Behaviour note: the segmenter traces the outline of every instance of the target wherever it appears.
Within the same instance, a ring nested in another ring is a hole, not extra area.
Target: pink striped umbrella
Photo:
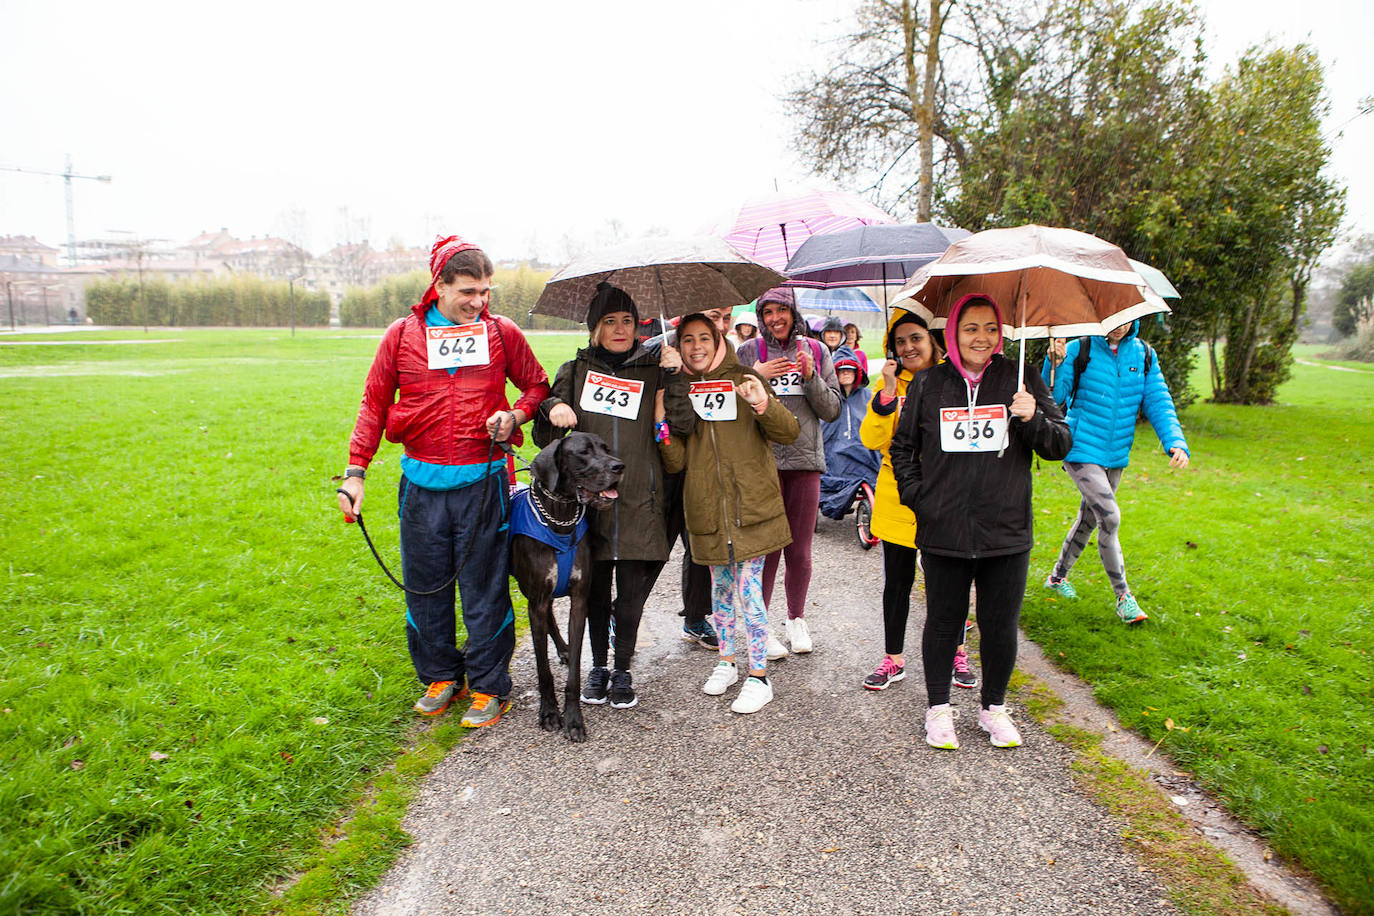
[[[896,223],[897,219],[857,196],[839,191],[809,190],[800,192],[779,192],[747,202],[740,209],[732,225],[723,236],[730,245],[753,260],[782,272],[793,253],[810,237],[875,224]]]

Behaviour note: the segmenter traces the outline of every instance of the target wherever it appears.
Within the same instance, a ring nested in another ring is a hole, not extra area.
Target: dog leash
[[[359,529],[376,561],[388,578],[399,588],[408,594],[422,597],[436,594],[447,589],[455,583],[471,554],[476,538],[471,539],[467,550],[451,578],[435,589],[423,591],[408,588],[390,570],[381,557],[368,533],[361,512],[356,512],[356,521]],[[498,442],[493,439],[489,447],[487,465],[491,464],[498,446],[510,456],[514,457],[514,451],[507,442]],[[484,517],[487,504],[488,488],[484,482],[484,489],[479,507],[478,518]],[[337,488],[335,492],[349,496],[351,505],[352,498],[343,488]]]

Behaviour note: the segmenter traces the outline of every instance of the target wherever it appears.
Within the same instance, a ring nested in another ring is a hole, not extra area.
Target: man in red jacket
[[[518,327],[507,318],[489,313],[494,265],[478,247],[453,236],[436,240],[429,261],[433,282],[409,315],[393,323],[384,335],[366,380],[364,394],[349,446],[350,455],[338,507],[349,520],[362,510],[365,471],[383,436],[404,446],[398,497],[403,579],[407,587],[407,642],[415,670],[427,689],[414,708],[423,715],[437,715],[471,690],[473,700],[461,724],[473,728],[494,723],[507,708],[511,684],[508,668],[514,649],[514,618],[508,583],[508,500],[505,456],[494,448],[494,442],[522,443],[521,427],[550,392],[548,379]],[[467,639],[466,651],[457,646],[454,585],[438,588],[455,576]],[[513,409],[506,398],[507,377],[523,392]]]

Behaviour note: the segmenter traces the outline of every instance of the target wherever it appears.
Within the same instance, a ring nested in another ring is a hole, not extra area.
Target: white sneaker
[[[958,741],[954,727],[954,720],[956,713],[948,703],[928,708],[925,718],[926,734],[926,740],[929,745],[936,748],[953,750],[958,748]]]
[[[804,618],[787,619],[786,625],[791,651],[798,654],[807,654],[812,651],[813,646],[808,627]]]
[[[702,689],[705,694],[713,696],[722,696],[728,688],[738,681],[738,670],[734,663],[722,660],[714,667]]]
[[[789,654],[788,650],[777,638],[770,626],[767,633],[766,656],[767,661],[774,661],[783,658]]]
[[[996,747],[1005,748],[1021,746],[1021,738],[1004,705],[994,705],[984,709],[980,708],[978,719],[980,728],[989,734],[991,744]]]
[[[750,676],[746,680],[739,694],[731,706],[732,711],[742,714],[754,713],[773,700],[773,690],[771,685],[756,677]]]

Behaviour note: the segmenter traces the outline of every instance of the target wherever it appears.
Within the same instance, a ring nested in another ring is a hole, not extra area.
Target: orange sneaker
[[[474,691],[472,703],[460,722],[463,727],[473,728],[486,726],[495,723],[510,706],[509,698],[495,696]]]
[[[414,705],[414,710],[423,715],[430,716],[438,715],[444,711],[458,694],[454,681],[436,681],[429,684],[425,693]],[[467,687],[462,686],[462,694],[467,694]]]

